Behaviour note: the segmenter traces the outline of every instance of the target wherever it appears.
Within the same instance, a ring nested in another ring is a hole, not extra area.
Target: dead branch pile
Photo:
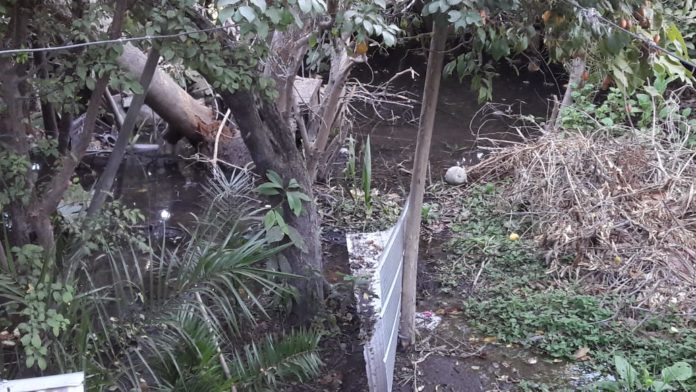
[[[531,218],[532,225],[531,234],[546,253],[551,273],[582,278],[589,290],[610,290],[637,300],[637,306],[648,308],[671,306],[691,311],[696,307],[696,151],[687,148],[685,141],[668,141],[665,136],[628,130],[620,137],[597,134],[563,133],[545,134],[535,141],[497,150],[486,159],[471,169],[471,176],[486,181],[510,178],[504,197],[515,211]]]

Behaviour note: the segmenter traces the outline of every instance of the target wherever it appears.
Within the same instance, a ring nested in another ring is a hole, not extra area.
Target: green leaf
[[[668,383],[672,381],[685,381],[689,379],[693,376],[693,371],[692,366],[685,362],[678,362],[673,365],[662,370],[662,377],[664,381]]]
[[[225,21],[233,17],[236,12],[236,8],[232,7],[227,7],[220,9],[218,12],[218,19],[221,21]]]
[[[385,45],[389,47],[391,47],[395,45],[396,43],[396,37],[392,34],[388,32],[384,31],[386,32],[383,32],[382,37]]]
[[[439,1],[434,1],[427,5],[427,7],[423,7],[428,9],[429,14],[433,14],[437,12],[440,6]]]
[[[620,356],[615,356],[615,367],[618,374],[621,380],[625,381],[628,386],[632,388],[636,385],[638,375],[635,369],[630,365],[626,359]]]
[[[255,23],[257,33],[258,33],[259,38],[264,39],[268,36],[269,32],[269,27],[267,23],[260,19],[257,19]]]
[[[305,253],[309,250],[308,249],[304,240],[302,236],[294,227],[288,226],[287,234],[294,246],[298,248],[303,252]]]
[[[31,345],[37,349],[41,347],[41,340],[37,332],[32,335],[31,341]]]
[[[31,355],[28,355],[26,359],[26,364],[27,368],[31,368],[34,365],[35,361],[35,357]]]
[[[276,218],[275,220],[276,215],[274,211],[275,210],[272,210],[267,212],[264,218],[264,227],[266,231],[268,231],[273,227],[276,225]]]
[[[493,41],[491,45],[490,52],[492,57],[497,61],[506,56],[510,54],[510,49],[506,38],[502,37]]]
[[[450,23],[452,23],[457,22],[460,18],[461,20],[462,15],[461,11],[456,10],[452,10],[448,12],[449,19],[448,19]]]
[[[45,359],[43,357],[39,357],[37,360],[37,363],[39,367],[41,370],[45,370],[47,368],[47,364]]]
[[[73,300],[73,296],[69,291],[68,293],[67,291],[62,294],[62,299],[64,303],[68,303]]]
[[[600,120],[602,124],[603,124],[608,127],[610,127],[614,126],[614,122],[611,118],[607,117],[605,117]]]
[[[261,11],[265,13],[267,9],[266,1],[264,0],[251,0],[251,3],[260,9]]]
[[[285,237],[285,234],[280,227],[276,226],[273,227],[266,231],[266,241],[269,243],[273,243],[282,241]]]
[[[292,178],[289,182],[288,187],[288,189],[297,189],[301,188],[299,184],[296,179]]]
[[[652,386],[655,392],[659,392],[673,390],[675,389],[668,384],[662,381],[657,380],[653,382]]]
[[[684,57],[688,57],[687,45],[682,35],[677,26],[672,23],[669,27],[666,32],[667,39],[673,42],[677,48],[677,52]]]
[[[302,203],[298,196],[297,197],[298,192],[293,191],[291,192],[287,192],[286,196],[288,201],[289,206],[292,211],[295,215],[299,217],[302,211]]]
[[[363,26],[366,31],[369,34],[367,35],[372,35],[374,31],[373,25],[372,22],[368,21],[369,20],[364,20],[363,22]]]
[[[308,13],[311,11],[312,7],[312,1],[310,0],[298,0],[298,4],[300,8],[300,10],[304,13]]]
[[[242,16],[249,22],[253,22],[256,18],[256,13],[252,7],[244,5],[244,6],[239,7],[239,11]]]
[[[283,188],[279,186],[278,185],[271,182],[267,182],[260,185],[255,189],[257,193],[268,196],[271,196],[280,194],[281,193],[277,190]]]
[[[268,170],[267,174],[267,178],[273,183],[282,189],[283,185],[282,186],[283,182],[282,179],[278,173],[272,170]]]
[[[265,15],[270,19],[273,24],[277,24],[281,21],[282,17],[281,12],[279,9],[275,8],[270,8],[266,10]]]
[[[273,210],[273,212],[275,216],[275,220],[278,226],[285,231],[285,229],[287,226],[287,225],[282,215],[279,211]]]

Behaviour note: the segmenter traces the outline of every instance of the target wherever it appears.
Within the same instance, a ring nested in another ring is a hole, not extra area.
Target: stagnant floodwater
[[[523,66],[520,75],[508,69],[494,83],[494,101],[498,103],[483,111],[469,85],[453,79],[444,79],[441,87],[431,151],[431,180],[436,181],[443,177],[445,168],[459,163],[472,164],[480,157],[479,145],[490,145],[489,139],[516,140],[520,137],[509,128],[511,113],[546,116],[549,96],[558,93],[558,86],[541,72],[529,73]],[[128,156],[121,168],[117,182],[116,195],[128,206],[139,208],[143,212],[150,227],[161,225],[164,219],[169,227],[192,222],[192,214],[199,214],[207,207],[200,204],[202,187],[207,179],[206,173],[185,162],[159,155],[134,154]],[[565,366],[556,364],[534,366],[528,363],[529,354],[522,350],[502,347],[488,347],[486,355],[463,360],[440,355],[432,355],[419,364],[422,373],[418,376],[425,391],[443,390],[460,391],[483,391],[499,384],[500,378],[517,376],[523,378],[542,372],[554,377],[565,372]],[[367,120],[352,132],[362,141],[369,134],[371,138],[373,181],[377,188],[394,190],[408,186],[417,131],[417,122],[393,124]],[[345,377],[341,390],[357,391],[364,388],[364,381],[354,385],[349,381],[364,370],[361,349],[356,341],[350,359],[345,362],[328,366],[340,367]],[[347,271],[347,255],[344,241],[333,241],[325,246],[326,264],[333,269],[338,265],[346,265],[342,270]],[[426,66],[422,60],[413,67],[421,76],[414,80],[404,75],[397,82],[398,89],[411,92],[419,96],[422,92]],[[467,338],[464,321],[448,320],[442,325],[443,336]],[[403,373],[410,362],[404,355],[400,355],[395,373]],[[375,80],[387,80],[394,73],[382,71],[374,76]],[[395,383],[395,391],[412,391],[412,383],[399,386]],[[356,74],[363,80],[373,77],[362,68]],[[418,116],[421,107],[415,106],[412,115]],[[427,300],[431,304],[442,299],[432,297]],[[424,249],[421,257],[426,258],[428,250]],[[509,373],[507,369],[514,369],[515,374]]]

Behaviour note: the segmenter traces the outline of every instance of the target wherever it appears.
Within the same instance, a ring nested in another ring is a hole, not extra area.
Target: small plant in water
[[[363,159],[362,182],[362,187],[364,202],[365,209],[367,214],[370,215],[372,211],[372,206],[371,183],[372,179],[371,162],[371,156],[370,139],[369,134],[363,147]]]
[[[346,181],[351,185],[349,186],[355,186],[356,174],[356,165],[357,161],[356,152],[356,141],[351,134],[347,139],[347,152],[348,156],[347,158],[346,167],[344,171]]]

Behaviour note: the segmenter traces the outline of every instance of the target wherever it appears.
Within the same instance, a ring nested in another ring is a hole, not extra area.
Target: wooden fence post
[[[421,220],[421,210],[424,196],[426,173],[428,165],[431,142],[438,99],[439,87],[443,69],[444,51],[447,39],[448,24],[444,15],[437,15],[434,22],[426,75],[414,163],[411,180],[406,224],[403,275],[403,284],[401,302],[401,315],[399,336],[403,347],[409,347],[415,343],[416,280]]]

